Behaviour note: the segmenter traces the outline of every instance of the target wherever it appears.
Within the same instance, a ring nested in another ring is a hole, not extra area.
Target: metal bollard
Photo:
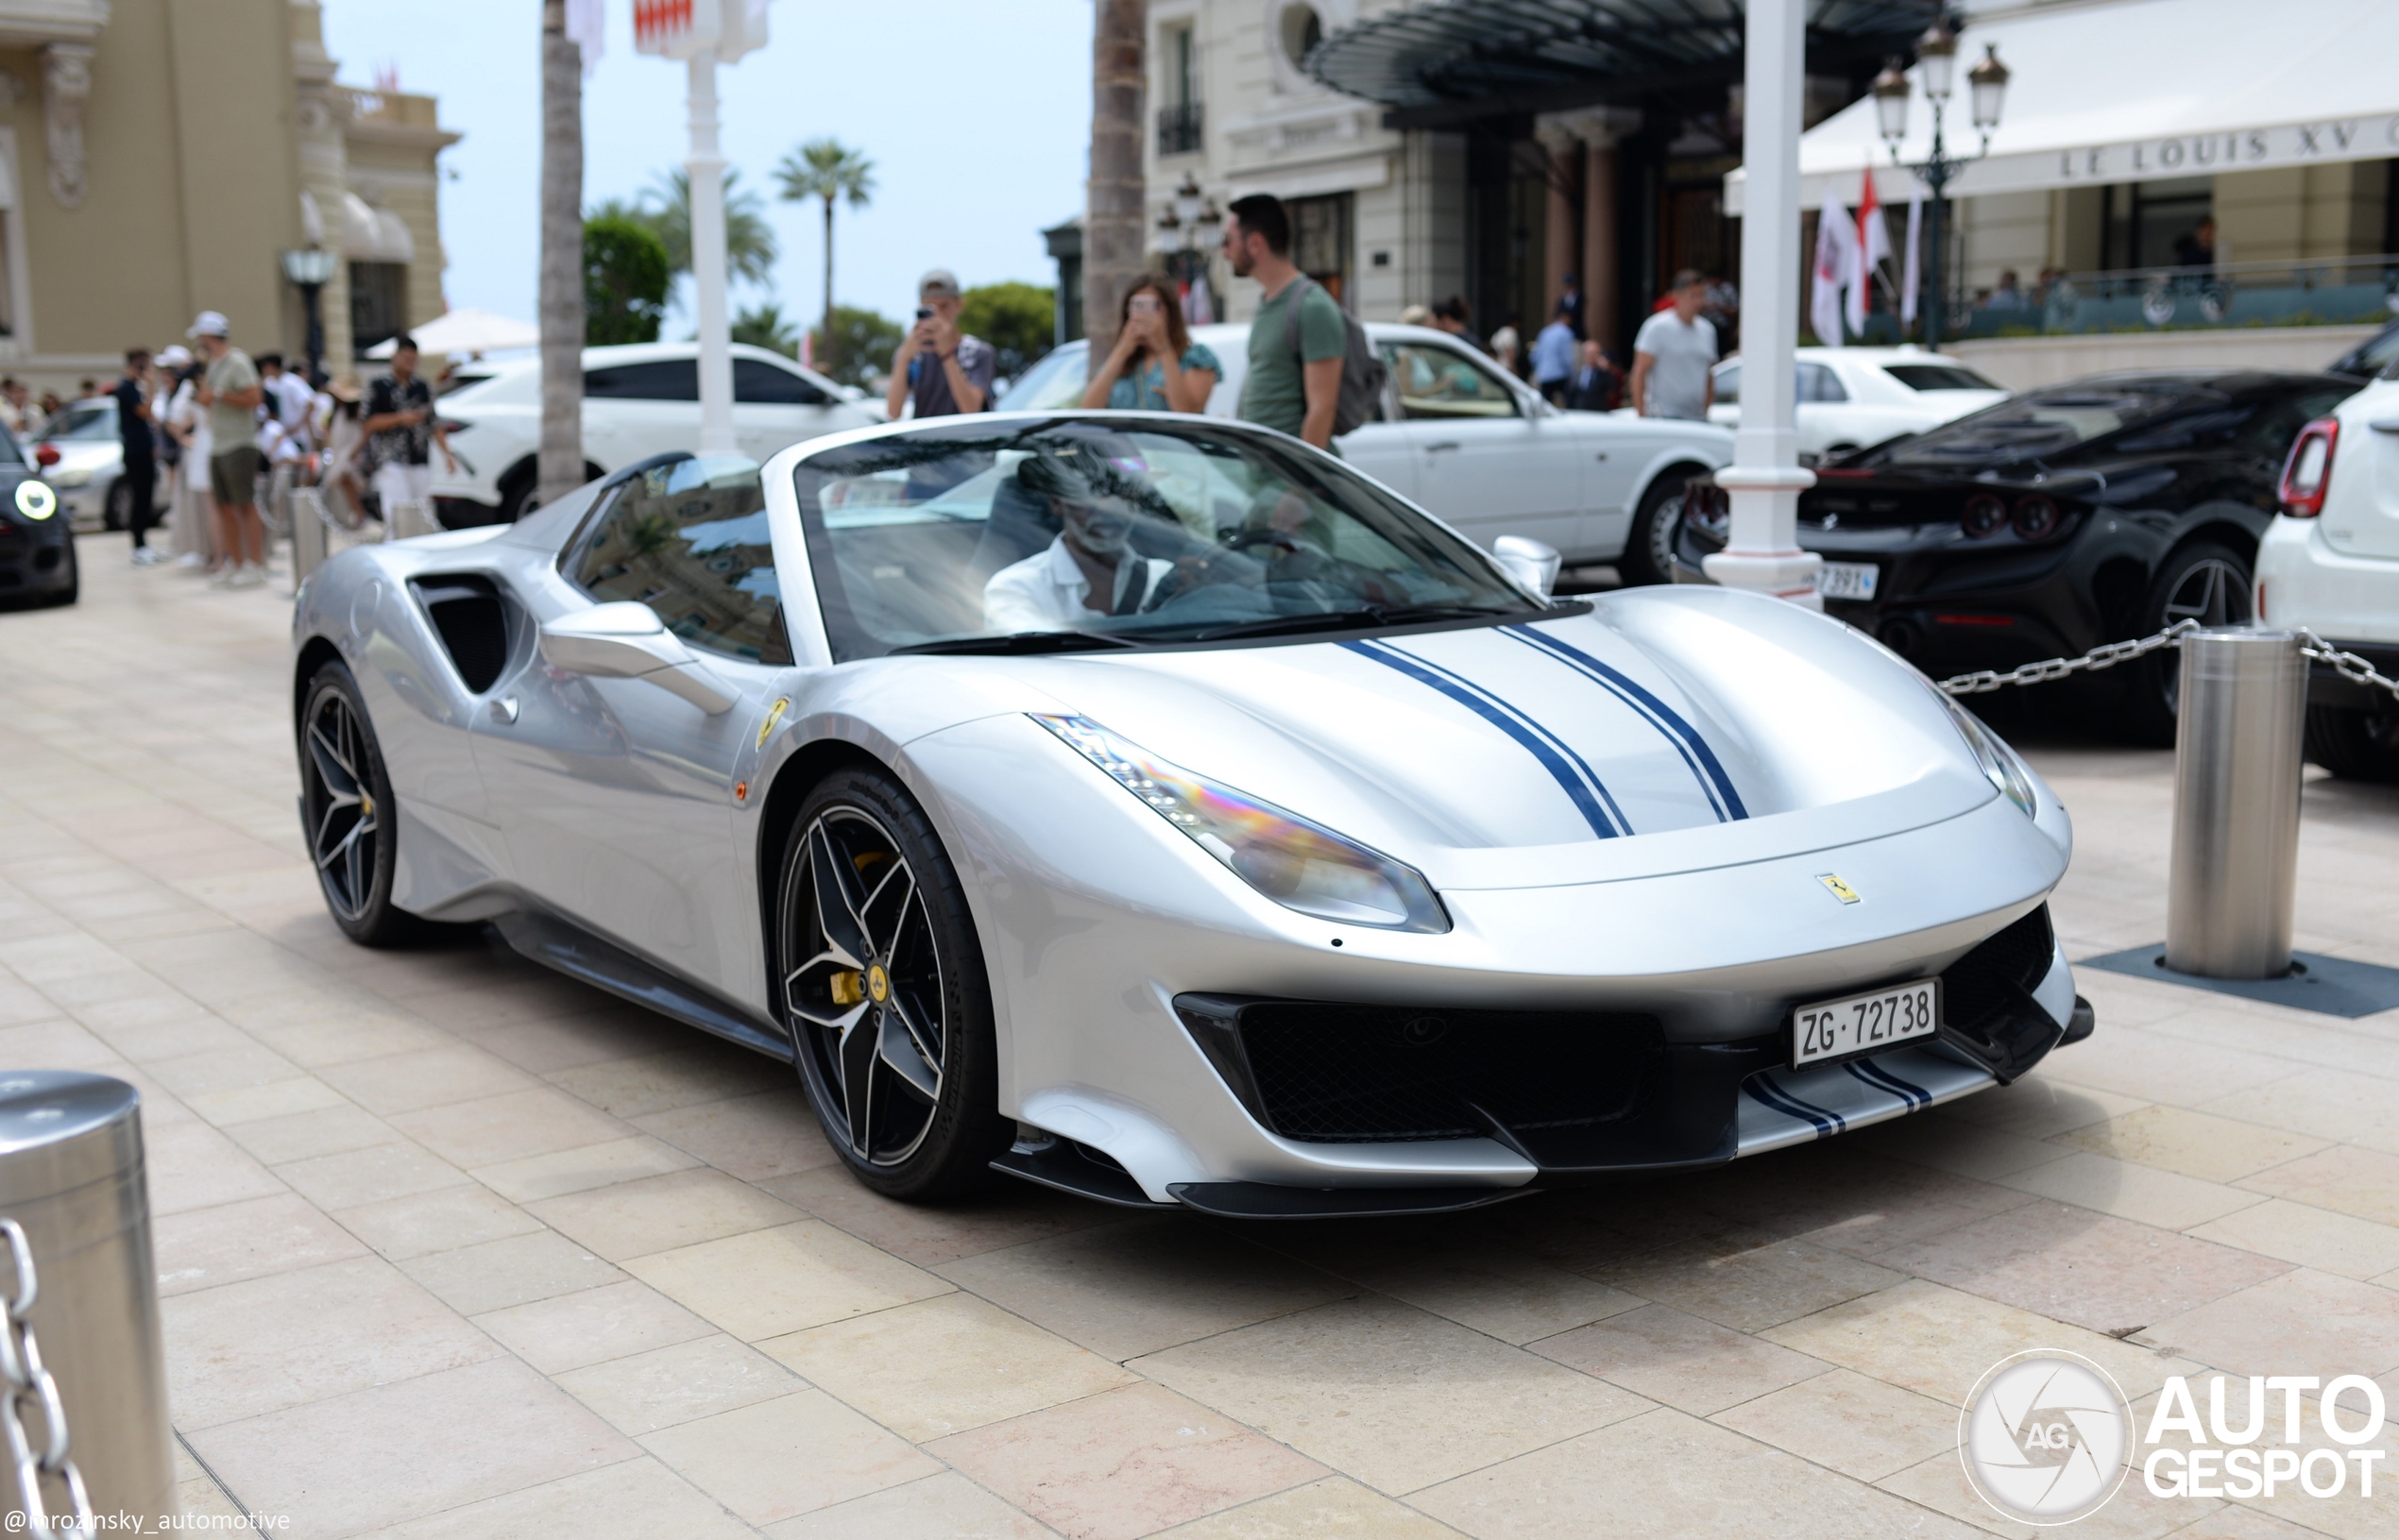
[[[320,491],[312,487],[295,487],[291,492],[288,505],[290,509],[293,577],[296,588],[327,559],[328,534]]]
[[[2284,976],[2290,968],[2307,664],[2293,632],[2220,627],[2190,633],[2181,642],[2180,699],[2166,962],[2170,970],[2210,977],[2254,979]]]
[[[21,1513],[48,1513],[54,1524],[75,1517],[68,1470],[78,1474],[92,1514],[143,1515],[151,1533],[178,1514],[137,1091],[108,1076],[67,1071],[0,1072],[0,1218],[22,1229],[24,1247],[5,1284],[8,1309],[0,1352],[11,1379],[0,1388],[24,1432],[9,1428],[10,1458],[0,1460],[0,1498]],[[23,1261],[33,1262],[33,1297],[26,1310]],[[43,1395],[36,1364],[55,1382],[55,1394]],[[26,1475],[34,1475],[34,1503],[25,1491]]]

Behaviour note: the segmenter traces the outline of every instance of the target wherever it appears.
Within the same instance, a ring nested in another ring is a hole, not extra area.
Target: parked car
[[[1919,432],[2004,400],[2010,393],[1957,361],[1910,346],[1896,347],[1803,347],[1796,350],[1795,424],[1800,463],[1805,465],[1882,443],[1900,434]],[[1737,355],[1714,366],[1715,396],[1709,420],[1729,428],[1739,427],[1742,361]]]
[[[2386,677],[2399,677],[2399,353],[2379,379],[2305,428],[2291,448],[2281,482],[2281,512],[2259,541],[2254,599],[2258,620],[2279,626],[2305,626],[2337,646],[2364,656]],[[2305,736],[2307,755],[2338,777],[2399,783],[2399,702],[2378,688],[2344,680],[2321,663],[2311,676]]]
[[[46,468],[45,479],[58,490],[61,516],[79,530],[122,530],[129,522],[128,489],[120,485],[123,465],[117,403],[111,398],[76,400],[63,409],[35,446],[37,459],[46,450],[55,452],[56,460]]]
[[[1816,467],[1817,484],[1799,498],[1798,543],[1827,559],[1818,583],[1829,612],[1867,631],[1935,677],[2083,652],[2103,641],[2142,636],[2186,616],[2213,625],[2248,619],[2256,543],[2275,516],[2278,474],[2300,429],[2359,388],[2356,381],[2319,374],[2247,371],[2121,373],[2044,387],[1933,430]],[[2170,740],[2176,677],[2171,653],[2089,678],[2120,696],[2126,725],[2144,740]],[[1710,482],[1687,500],[1678,555],[1689,577],[1729,533],[1727,499]]]
[[[540,365],[537,357],[476,367],[485,377],[445,394],[436,404],[460,464],[454,475],[434,455],[434,493],[441,522],[450,527],[516,521],[535,504],[540,411]],[[700,423],[696,343],[664,343],[587,348],[585,352],[583,431],[587,480],[664,452],[696,448]],[[760,462],[791,444],[881,420],[880,407],[866,404],[863,392],[836,382],[766,348],[733,345],[736,436],[742,453]]]
[[[79,594],[79,569],[74,529],[57,493],[9,432],[0,429],[0,603],[14,604],[26,601],[61,605],[75,603]]]
[[[999,414],[906,423],[810,441],[758,465],[669,455],[618,472],[517,524],[346,549],[310,577],[297,606],[290,679],[304,833],[332,918],[357,943],[387,946],[434,921],[486,922],[532,958],[793,1067],[792,1118],[813,1117],[854,1178],[889,1197],[934,1201],[1006,1175],[1139,1210],[1256,1218],[1395,1214],[1471,1208],[1548,1186],[1714,1166],[1814,1142],[2008,1083],[2094,1027],[2046,908],[2072,852],[2065,808],[2012,751],[1870,640],[1767,597],[1654,586],[1563,602],[1353,468],[1268,430],[1165,413]]]
[[[2376,379],[2399,363],[2399,318],[2384,324],[2380,330],[2328,365],[2328,372],[2349,375],[2363,379]]]
[[[1560,410],[1449,333],[1423,328],[1369,322],[1366,330],[1390,370],[1383,415],[1336,441],[1343,459],[1444,519],[1486,548],[1509,533],[1556,547],[1568,564],[1615,562],[1627,584],[1671,581],[1671,506],[1688,478],[1731,462],[1732,436],[1711,425]],[[1088,375],[1087,343],[1062,346],[1032,366],[997,403],[1001,410],[1058,410],[1078,407]],[[1246,373],[1250,328],[1244,323],[1193,329],[1225,366],[1206,407],[1209,416],[1233,417]]]

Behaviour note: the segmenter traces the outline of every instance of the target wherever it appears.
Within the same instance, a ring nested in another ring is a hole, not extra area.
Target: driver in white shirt
[[[1171,561],[1140,556],[1129,544],[1133,516],[1114,498],[1097,494],[1080,496],[1044,487],[1064,528],[1043,551],[1000,569],[988,580],[984,591],[985,624],[999,635],[1076,628],[1097,617],[1137,614],[1155,602],[1160,583],[1175,567]],[[1019,472],[1020,484],[1051,481],[1040,472],[1028,479]]]

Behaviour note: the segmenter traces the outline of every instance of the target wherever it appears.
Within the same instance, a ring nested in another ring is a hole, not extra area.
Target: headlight
[[[51,487],[40,481],[26,480],[19,482],[14,491],[13,500],[16,511],[26,518],[37,522],[50,518],[57,509],[57,498]]]
[[[2029,778],[2011,749],[1952,698],[1943,693],[1940,698],[1987,779],[2028,817],[2037,816],[2037,803]]]
[[[1294,910],[1343,923],[1424,933],[1446,933],[1452,926],[1437,896],[1420,872],[1286,811],[1159,759],[1080,716],[1033,714],[1033,719],[1056,735],[1263,894]]]

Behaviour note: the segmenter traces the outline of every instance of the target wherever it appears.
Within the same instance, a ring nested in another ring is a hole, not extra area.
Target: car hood
[[[1418,864],[1441,888],[1507,888],[1608,880],[1771,858],[1909,829],[1975,809],[1994,795],[1939,700],[1911,667],[1843,625],[1778,601],[1717,588],[1642,589],[1599,599],[1586,615],[1337,642],[974,661],[1005,670],[1026,708],[1080,715],[1177,766],[1309,818]]]

